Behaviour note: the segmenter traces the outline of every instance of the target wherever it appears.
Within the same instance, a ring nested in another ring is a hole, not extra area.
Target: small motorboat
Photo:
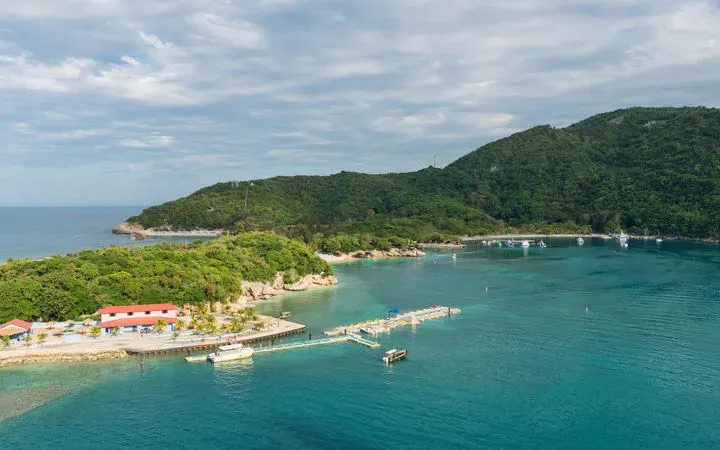
[[[212,363],[227,362],[251,357],[254,352],[251,348],[243,346],[242,344],[233,344],[219,347],[217,352],[208,355],[207,360]]]
[[[281,313],[278,318],[281,319],[289,319],[291,315],[292,314],[288,311],[285,311]]]
[[[541,248],[545,248],[548,246],[544,243],[543,239],[542,241],[541,239],[537,245],[537,246]]]
[[[623,240],[620,243],[620,247],[623,248],[628,248],[628,244],[627,241]]]
[[[404,359],[407,354],[407,349],[392,349],[384,353],[382,359],[385,364],[388,364]]]
[[[656,238],[656,243],[662,243],[663,241],[664,240],[660,238]]]
[[[585,242],[583,238],[582,237],[578,237],[577,239],[577,243],[579,247],[580,246],[584,245]]]
[[[530,246],[530,245],[529,241],[525,240],[524,239],[521,243],[521,247],[524,248],[529,248]]]
[[[457,257],[456,253],[453,253],[452,258],[452,259],[456,259]]]

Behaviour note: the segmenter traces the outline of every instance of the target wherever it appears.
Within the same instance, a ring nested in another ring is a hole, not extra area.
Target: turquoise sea
[[[0,424],[0,448],[274,448],[363,449],[388,448],[591,449],[720,449],[720,246],[691,243],[630,241],[630,249],[620,250],[615,243],[592,239],[579,249],[572,240],[550,240],[548,249],[467,248],[453,260],[450,252],[436,251],[419,260],[364,261],[335,267],[340,286],[266,301],[259,310],[268,314],[291,310],[293,319],[308,324],[315,338],[327,327],[383,315],[392,307],[407,311],[438,303],[463,308],[461,315],[429,322],[379,337],[384,349],[369,349],[349,343],[255,356],[251,363],[218,367],[186,363],[180,358],[169,357],[147,360],[142,368],[135,360],[94,364],[48,365],[0,369]],[[378,360],[383,350],[395,346],[408,349],[408,358],[387,368]],[[23,242],[14,242],[15,254]]]

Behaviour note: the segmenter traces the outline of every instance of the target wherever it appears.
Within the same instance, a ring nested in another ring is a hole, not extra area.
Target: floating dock
[[[360,333],[375,335],[385,332],[389,332],[392,328],[409,325],[416,325],[426,320],[441,318],[461,313],[461,309],[438,305],[429,308],[396,315],[385,319],[376,319],[337,327],[323,332],[327,336],[350,335],[352,334],[357,335]]]
[[[378,342],[366,339],[359,335],[348,333],[349,334],[333,337],[329,337],[313,340],[300,341],[275,345],[265,347],[255,348],[253,355],[276,352],[324,345],[337,343],[352,342],[371,348],[379,348],[380,344]],[[203,362],[207,360],[207,354],[197,355],[188,356],[184,359],[188,362]]]

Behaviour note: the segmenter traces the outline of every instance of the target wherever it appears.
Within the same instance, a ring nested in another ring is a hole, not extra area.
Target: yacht
[[[582,237],[578,237],[577,240],[577,244],[580,246],[582,246],[585,242],[583,238]]]
[[[628,244],[626,240],[621,240],[620,243],[621,248],[628,248]]]
[[[399,360],[404,359],[407,354],[407,350],[405,349],[400,350],[396,349],[391,349],[385,353],[382,359],[385,364],[388,364]]]
[[[543,239],[542,241],[541,239],[537,245],[537,246],[541,248],[545,248],[548,246],[544,243]]]
[[[253,353],[252,349],[241,344],[233,344],[219,347],[217,352],[209,354],[207,357],[208,361],[214,363],[232,361],[251,357]]]
[[[530,246],[530,245],[529,241],[525,240],[524,239],[521,243],[521,247],[524,248],[529,248]]]

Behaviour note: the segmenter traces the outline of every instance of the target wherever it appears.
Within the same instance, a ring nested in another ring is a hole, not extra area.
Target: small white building
[[[156,323],[160,320],[165,322],[170,330],[174,330],[174,325],[177,321],[178,306],[168,303],[162,304],[135,305],[119,306],[111,306],[100,309],[98,312],[101,318],[100,328],[106,333],[111,332],[113,328],[118,328],[122,331],[136,332],[146,329],[152,329]]]

